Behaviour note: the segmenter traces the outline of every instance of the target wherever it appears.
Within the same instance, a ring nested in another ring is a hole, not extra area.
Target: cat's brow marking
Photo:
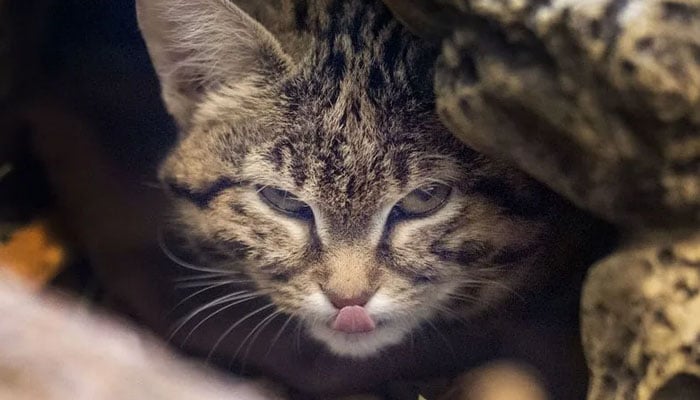
[[[241,186],[247,183],[243,181],[238,181],[227,178],[220,178],[204,189],[198,190],[191,189],[172,181],[166,182],[167,186],[175,196],[188,200],[201,209],[208,207],[211,201],[221,192],[232,187]]]

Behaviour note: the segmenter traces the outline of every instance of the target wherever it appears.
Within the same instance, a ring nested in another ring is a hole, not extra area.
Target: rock
[[[446,9],[453,14],[435,34],[445,36],[443,51],[436,73],[436,87],[439,112],[450,129],[472,147],[496,157],[506,158],[579,205],[623,227],[640,228],[686,229],[700,224],[700,3],[696,0],[659,1],[655,0],[618,1],[464,0],[405,1],[387,0],[393,10],[420,34],[430,29],[422,21],[442,19]]]
[[[49,400],[84,399],[183,400],[188,399],[211,400],[237,399],[244,400],[279,400],[285,397],[276,388],[265,382],[232,378],[177,355],[144,332],[127,324],[96,313],[84,304],[50,293],[40,297],[28,291],[0,268],[0,312],[2,319],[0,326],[0,398],[22,400],[44,399]]]
[[[641,400],[700,399],[700,233],[690,238],[673,242],[663,239],[655,240],[649,245],[626,248],[598,264],[590,274],[583,298],[583,339],[592,376],[590,387],[589,400],[613,400],[634,399]]]
[[[436,70],[437,107],[445,123],[460,139],[480,151],[512,162],[571,201],[617,225],[626,246],[594,266],[585,285],[582,322],[584,345],[592,377],[588,400],[643,400],[700,399],[700,174],[700,0],[429,0],[385,0],[395,13],[419,35],[443,39],[443,51]]]

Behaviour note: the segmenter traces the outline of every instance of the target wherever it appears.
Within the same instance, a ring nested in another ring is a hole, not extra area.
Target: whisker
[[[487,286],[489,285],[497,287],[504,290],[510,294],[514,295],[516,297],[521,301],[525,301],[524,297],[519,293],[511,287],[502,282],[497,280],[485,279],[479,280],[472,279],[468,280],[465,280],[461,282],[463,286],[472,287],[483,286]]]
[[[263,357],[267,357],[270,353],[272,349],[279,339],[280,339],[283,332],[288,325],[294,317],[293,313],[287,319],[277,333],[273,338],[269,346],[268,350]]]
[[[256,194],[258,194],[262,191],[269,187],[269,185],[262,185],[256,192]]]
[[[222,270],[221,272],[215,273],[206,273],[194,275],[190,275],[174,279],[172,281],[179,282],[186,282],[199,280],[220,278],[225,277],[230,277],[238,275],[245,275],[243,272],[234,270]]]
[[[201,272],[219,273],[226,272],[223,270],[213,269],[192,264],[180,258],[171,251],[167,246],[164,236],[163,232],[160,228],[157,234],[157,238],[158,244],[161,249],[168,259],[172,261],[177,265],[188,269]]]
[[[248,334],[239,347],[233,357],[235,358],[243,345],[250,338],[244,354],[243,353],[241,369],[245,369],[245,362],[254,343],[259,336],[262,332],[275,318],[279,316],[283,312],[280,310],[278,310],[269,315],[256,325],[252,331]]]
[[[447,315],[452,321],[456,321],[465,327],[469,327],[468,321],[464,316],[460,315],[456,312],[442,305],[438,304],[430,307],[436,310],[436,311],[441,312]]]
[[[466,301],[478,302],[480,300],[479,297],[466,294],[462,294],[452,293],[451,294],[447,294],[448,297],[454,299]]]
[[[296,334],[296,346],[297,354],[301,355],[301,336],[302,322],[299,318],[296,321],[296,328],[295,326]]]
[[[462,295],[456,294],[448,294],[448,296],[454,299],[461,301],[470,302],[477,306],[483,307],[488,310],[493,311],[497,311],[497,304],[491,302],[483,301],[485,300],[476,296],[470,296],[463,294]]]
[[[235,328],[248,319],[257,314],[275,305],[271,303],[257,309],[240,319],[230,327],[221,335],[212,348],[207,357],[206,360],[209,361],[216,350],[221,343]]]
[[[234,279],[219,279],[217,280],[210,280],[199,282],[191,282],[183,283],[175,285],[175,288],[179,289],[196,288],[210,285],[214,284],[215,285],[220,285],[242,283],[250,283],[254,281],[248,279],[244,280]]]
[[[263,296],[262,294],[257,294],[253,293],[247,297],[234,301],[233,303],[227,304],[217,310],[213,312],[196,324],[184,339],[183,343],[187,342],[189,338],[200,326],[210,319],[224,311],[236,305],[250,301],[259,298]]]
[[[282,312],[278,310],[272,312],[256,324],[251,330],[244,338],[241,342],[239,346],[234,353],[233,358],[235,359],[243,348],[246,343],[260,327],[266,323],[267,321],[281,313]]]
[[[154,181],[142,181],[139,183],[145,187],[156,189],[163,189],[163,185],[161,183]]]
[[[444,343],[451,354],[453,358],[453,361],[457,362],[457,357],[453,347],[449,341],[439,329],[429,320],[424,318],[424,322],[428,324],[437,334]]]
[[[245,290],[244,291],[240,291],[229,294],[211,301],[204,305],[191,312],[187,316],[183,317],[181,321],[169,337],[170,341],[184,325],[197,315],[202,312],[210,308],[229,301],[234,301],[240,297],[244,297],[250,295],[249,291]]]
[[[193,298],[200,294],[215,288],[217,287],[224,286],[228,284],[228,282],[223,282],[221,283],[217,283],[210,285],[191,294],[187,296],[176,304],[170,312],[174,311],[180,306],[192,298]]]

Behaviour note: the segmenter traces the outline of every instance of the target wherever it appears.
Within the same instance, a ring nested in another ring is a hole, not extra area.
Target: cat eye
[[[305,219],[309,218],[313,215],[310,206],[304,202],[300,200],[290,192],[271,187],[263,187],[257,191],[261,198],[269,205],[276,210],[297,218]]]
[[[435,183],[418,188],[411,192],[395,205],[395,209],[404,216],[414,218],[428,215],[443,207],[447,199],[451,193],[451,187],[443,184]]]

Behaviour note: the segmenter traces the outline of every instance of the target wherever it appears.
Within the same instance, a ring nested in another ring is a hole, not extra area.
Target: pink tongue
[[[362,306],[346,306],[341,309],[331,326],[334,330],[346,333],[356,333],[369,332],[375,330],[375,324]]]

